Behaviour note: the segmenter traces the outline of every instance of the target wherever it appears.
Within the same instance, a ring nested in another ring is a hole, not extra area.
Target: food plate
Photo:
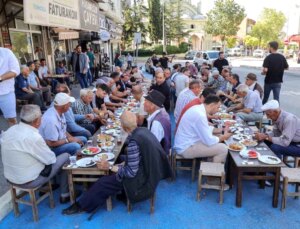
[[[114,141],[115,138],[113,136],[105,134],[98,134],[97,137],[97,142],[112,141],[110,142]]]
[[[103,143],[100,143],[98,144],[102,149],[107,151],[108,150],[112,150],[115,146],[116,145],[112,142],[107,142]]]
[[[258,145],[258,142],[254,140],[245,139],[238,142],[240,143],[247,147],[254,147]]]
[[[234,136],[233,134],[233,139],[239,141],[243,141],[241,140],[247,139],[247,136],[246,136],[242,134],[235,134]]]
[[[229,145],[229,150],[233,151],[238,152],[245,149],[246,147],[243,145],[239,143],[232,143],[230,144]]]
[[[271,164],[273,165],[281,163],[281,160],[277,157],[269,155],[260,155],[258,158],[259,161],[266,164]]]
[[[95,155],[101,152],[101,148],[97,147],[88,147],[84,149],[80,152],[84,155]]]
[[[118,136],[116,135],[120,134],[120,130],[112,129],[108,129],[110,130],[106,130],[105,133],[106,134],[113,135],[114,136]]]
[[[241,151],[240,152],[240,156],[244,158],[255,159],[259,157],[260,155],[260,153],[254,150],[243,150]]]
[[[115,158],[115,155],[112,153],[100,153],[102,154],[95,155],[93,159],[95,162],[98,161],[102,160],[102,159],[107,161],[111,160]]]
[[[231,119],[232,119],[232,115],[231,115],[227,113],[220,113],[218,114],[221,120],[222,119],[228,119],[226,120]]]
[[[76,160],[76,164],[77,166],[85,168],[86,167],[91,167],[95,165],[97,163],[93,160],[94,159],[90,157],[86,157],[81,159],[77,161]]]
[[[234,120],[230,120],[226,119],[228,120],[222,120],[224,121],[224,125],[227,126],[232,126],[236,124],[236,121]]]

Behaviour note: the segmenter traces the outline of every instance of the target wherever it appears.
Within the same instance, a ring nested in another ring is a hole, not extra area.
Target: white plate
[[[100,153],[102,154],[95,155],[93,159],[95,161],[100,161],[102,156],[105,155],[107,155],[108,159],[107,157],[107,161],[111,160],[115,158],[115,155],[112,153]]]
[[[92,157],[85,157],[87,158],[83,158],[77,161],[76,160],[76,165],[80,167],[91,167],[95,165],[97,163],[95,162],[94,161]]]
[[[240,151],[240,156],[244,158],[248,158],[247,157],[250,159],[255,159],[259,157],[260,155],[260,153],[254,150],[244,150]],[[258,154],[257,155],[256,157],[249,157],[248,152],[250,151],[254,151]],[[97,154],[96,156],[98,156]]]
[[[246,139],[244,135],[242,134],[235,134],[234,136],[233,134],[233,139],[239,141]]]
[[[281,160],[277,157],[269,155],[260,155],[258,158],[259,161],[265,163],[265,164],[269,164],[273,165],[281,163]]]
[[[112,135],[115,136],[119,135],[121,131],[120,130],[112,129],[108,129],[110,130],[106,130],[105,133],[106,134]]]
[[[87,150],[89,148],[96,148],[99,150],[97,152],[93,153],[85,153],[85,151],[86,149],[84,149],[80,152],[84,155],[89,155],[90,156],[95,155],[101,152],[101,148],[97,147],[98,146],[94,146],[92,147],[87,147]]]
[[[115,143],[114,143],[110,146],[101,146],[102,149],[106,151],[111,150],[115,147]]]
[[[110,142],[111,140],[112,142],[116,139],[112,136],[110,136],[111,138]],[[102,140],[101,140],[97,137],[97,142],[100,142],[101,144]]]
[[[254,147],[258,145],[258,142],[257,141],[253,141],[253,144],[251,145],[246,145],[242,143],[246,140],[247,140],[249,139],[244,139],[242,140],[241,140],[238,142],[246,146],[247,147]]]
[[[228,149],[235,152],[239,152],[246,149],[247,148],[243,145],[242,144],[243,148],[240,150],[235,150],[230,148],[228,144]]]

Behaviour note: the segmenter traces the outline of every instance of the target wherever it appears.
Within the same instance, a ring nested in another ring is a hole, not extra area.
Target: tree
[[[245,9],[241,6],[232,0],[216,0],[214,8],[207,13],[207,21],[205,25],[205,31],[209,34],[216,36],[220,36],[223,45],[226,37],[235,36],[238,30],[239,30],[239,26],[246,15],[245,14]]]
[[[257,38],[250,35],[246,35],[244,39],[244,43],[247,47],[252,48],[259,46],[259,40]]]
[[[230,48],[234,48],[235,47],[237,42],[237,38],[235,37],[227,37],[226,39],[227,47]]]
[[[149,23],[148,28],[150,35],[151,40],[156,42],[157,43],[159,39],[162,39],[162,20],[161,9],[160,0],[148,0],[148,4],[149,10],[148,9],[149,15],[148,13]]]
[[[286,19],[283,13],[274,9],[266,8],[265,7],[260,17],[260,20],[254,25],[250,34],[252,36],[258,39],[258,45],[262,47],[266,47],[268,42],[273,41],[273,40],[280,41],[282,29],[286,21]]]

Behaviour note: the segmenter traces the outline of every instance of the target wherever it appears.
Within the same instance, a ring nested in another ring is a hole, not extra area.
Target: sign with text
[[[79,1],[80,17],[80,21],[81,29],[93,31],[97,31],[98,32],[100,28],[99,13],[99,8],[97,3],[90,0],[81,0]]]
[[[80,29],[80,24],[78,0],[41,0],[37,1],[27,0],[23,0],[24,4],[23,3],[24,9],[24,19],[25,23],[32,24],[48,26],[52,26],[63,27],[67,28]]]

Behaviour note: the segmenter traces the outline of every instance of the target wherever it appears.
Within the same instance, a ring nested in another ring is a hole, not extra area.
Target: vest
[[[151,131],[153,121],[157,121],[160,122],[164,130],[164,137],[160,142],[167,155],[169,154],[169,151],[171,147],[171,124],[169,115],[166,111],[165,109],[161,109],[159,113],[155,116],[150,125],[150,129]]]

